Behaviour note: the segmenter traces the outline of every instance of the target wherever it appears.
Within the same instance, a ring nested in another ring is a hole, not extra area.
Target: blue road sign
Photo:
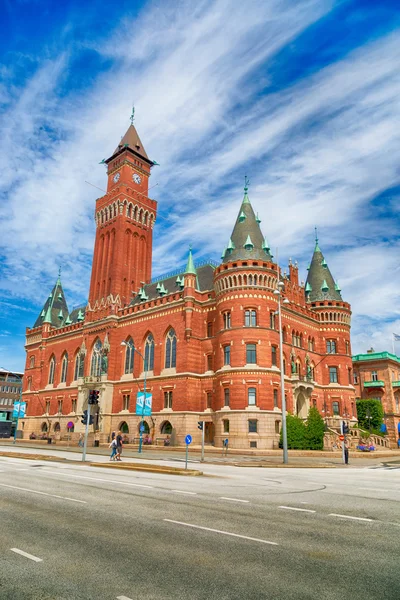
[[[142,424],[140,424],[139,431],[143,433],[145,430],[145,426]]]
[[[228,446],[229,440],[227,437],[223,442],[224,446]]]
[[[143,416],[141,415],[147,416],[151,416],[152,412],[152,394],[147,392],[146,393],[146,399],[143,392],[138,392],[136,402],[136,415]]]
[[[187,436],[186,434],[185,441],[186,445],[190,445],[192,441],[192,437],[189,433]]]

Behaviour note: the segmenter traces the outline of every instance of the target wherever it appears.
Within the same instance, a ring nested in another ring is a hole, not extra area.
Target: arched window
[[[119,429],[123,434],[128,434],[129,432],[129,428],[128,424],[124,421],[120,424]]]
[[[61,383],[65,383],[67,379],[68,363],[68,354],[66,353],[63,355],[61,369],[61,374],[60,381]]]
[[[35,356],[31,356],[30,359],[29,367],[32,368],[35,366]]]
[[[146,340],[145,345],[145,362],[144,366],[146,371],[152,371],[154,368],[154,339],[152,334],[149,334]]]
[[[131,337],[126,342],[125,366],[125,374],[128,374],[133,373],[134,361],[134,343]]]
[[[49,377],[48,382],[49,384],[53,384],[54,382],[55,364],[56,364],[54,355],[52,356],[50,360],[49,367]]]
[[[79,350],[78,352],[75,359],[74,378],[75,382],[78,378],[82,378],[84,375],[84,356]]]
[[[171,435],[172,433],[172,426],[170,422],[168,421],[164,421],[161,426],[160,431],[161,434],[166,435]]]
[[[101,369],[102,349],[102,343],[98,338],[94,345],[92,353],[91,370],[91,375],[100,377],[101,373]]]
[[[41,426],[41,431],[44,433],[48,431],[48,426],[46,422],[43,422]]]
[[[60,424],[59,422],[56,422],[54,426],[54,431],[56,432],[60,432],[61,429]]]
[[[165,368],[176,368],[176,334],[174,329],[169,329],[166,339],[165,356]]]
[[[151,433],[150,432],[150,429],[148,423],[145,421],[141,422],[140,422],[138,426],[139,431],[142,424],[143,422],[143,429],[142,433],[147,434]]]

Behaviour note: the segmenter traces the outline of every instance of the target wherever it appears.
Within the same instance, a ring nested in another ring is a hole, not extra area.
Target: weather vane
[[[250,182],[246,174],[245,177],[245,188],[244,186],[245,191],[247,191],[250,184]]]
[[[60,279],[61,275],[61,265],[59,267],[58,276]]]
[[[317,227],[315,227],[315,242],[318,243],[318,238]]]
[[[132,106],[132,112],[130,118],[131,125],[133,125],[135,112],[135,108],[136,107]]]

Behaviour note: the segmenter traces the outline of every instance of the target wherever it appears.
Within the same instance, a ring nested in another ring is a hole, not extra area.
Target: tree
[[[286,418],[287,439],[288,445],[288,449],[304,449],[305,426],[304,422],[299,417],[288,414]],[[283,444],[282,431],[281,430],[280,439],[280,448]]]
[[[368,429],[375,429],[379,430],[381,425],[383,422],[384,411],[380,400],[376,399],[361,399],[356,402],[357,415],[358,423],[361,428]]]
[[[305,428],[304,445],[304,449],[315,450],[322,450],[324,445],[324,440],[325,426],[324,421],[319,412],[317,408],[313,407],[309,410]]]

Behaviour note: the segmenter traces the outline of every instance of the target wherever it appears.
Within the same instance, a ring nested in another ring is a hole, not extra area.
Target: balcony
[[[310,375],[304,375],[296,373],[291,373],[291,377],[293,389],[300,389],[304,392],[311,391],[314,389],[314,383]]]
[[[382,380],[378,380],[376,381],[368,381],[364,382],[364,387],[367,388],[383,388],[384,386],[384,381]]]
[[[392,387],[395,388],[399,388],[400,386],[400,381],[392,381]]]

